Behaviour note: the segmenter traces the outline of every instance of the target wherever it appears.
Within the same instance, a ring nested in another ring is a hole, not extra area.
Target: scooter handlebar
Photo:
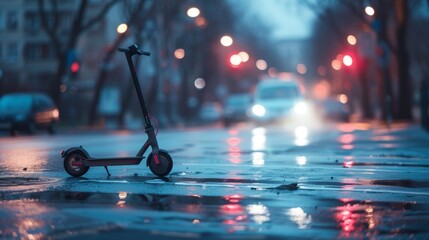
[[[136,44],[131,45],[130,47],[126,48],[118,48],[117,50],[120,52],[128,53],[132,55],[136,54],[141,55],[150,56],[151,54],[152,53],[140,50]]]
[[[151,56],[150,55],[152,54],[149,52],[139,50],[139,55]]]

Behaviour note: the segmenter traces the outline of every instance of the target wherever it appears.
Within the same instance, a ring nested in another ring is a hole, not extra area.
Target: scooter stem
[[[127,60],[128,65],[131,73],[132,78],[137,94],[144,119],[145,127],[152,127],[152,126],[149,115],[144,98],[142,93],[141,88],[135,69],[132,59],[133,54],[134,55],[139,53],[137,52],[129,51],[125,52],[125,53]],[[130,48],[134,46],[133,44]]]

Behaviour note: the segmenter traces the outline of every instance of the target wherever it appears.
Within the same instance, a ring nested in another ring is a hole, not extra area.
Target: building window
[[[9,43],[7,47],[7,61],[11,63],[16,63],[18,59],[18,44],[16,43]]]
[[[7,13],[6,24],[6,28],[9,30],[16,30],[18,27],[18,15],[16,11],[11,11]]]
[[[24,47],[24,52],[25,60],[30,61],[47,60],[56,58],[55,57],[55,52],[53,48],[49,44],[43,43],[31,43],[33,44],[29,44]]]
[[[34,32],[35,31],[39,31],[41,27],[39,15],[35,12],[27,12],[25,15],[25,29],[28,31]]]
[[[27,45],[25,48],[24,55],[25,53],[25,59],[28,60],[40,60],[41,58],[41,50],[37,45],[33,45]]]
[[[0,31],[4,29],[4,16],[3,12],[0,11]]]

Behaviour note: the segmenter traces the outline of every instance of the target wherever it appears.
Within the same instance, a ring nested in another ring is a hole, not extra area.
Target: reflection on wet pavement
[[[295,134],[295,145],[298,146],[305,146],[309,144],[308,136],[309,132],[308,128],[304,126],[299,126],[294,129]]]
[[[207,138],[208,133],[192,132],[181,133],[184,141],[161,142],[171,148],[175,159],[175,167],[171,174],[164,178],[157,178],[143,168],[117,168],[112,170],[113,175],[106,180],[104,169],[91,169],[86,178],[70,178],[61,171],[51,178],[47,178],[62,164],[56,152],[55,158],[49,155],[44,147],[32,150],[31,154],[18,152],[14,149],[2,151],[0,166],[6,166],[13,174],[0,176],[0,239],[20,239],[78,238],[82,236],[119,236],[123,233],[137,233],[157,239],[183,238],[226,239],[232,232],[237,239],[263,238],[270,239],[320,238],[325,239],[345,238],[364,239],[393,238],[429,238],[425,224],[429,218],[429,209],[427,205],[429,182],[426,177],[429,164],[427,156],[418,155],[415,149],[397,150],[404,138],[399,138],[391,132],[382,129],[368,133],[363,131],[369,126],[346,124],[339,126],[339,131],[318,133],[311,128],[300,126],[280,130],[267,126],[249,128],[245,130],[233,128],[222,131],[217,129],[211,133],[217,137]],[[112,150],[115,154],[126,155],[130,149]],[[137,141],[138,136],[132,136],[124,145]],[[427,147],[424,142],[415,144],[422,149]],[[10,154],[18,158],[3,157]]]
[[[252,164],[255,166],[261,166],[265,164],[265,159],[264,161],[265,156],[266,146],[266,132],[265,128],[260,127],[258,128],[254,128],[252,131],[252,136],[251,140],[252,148]]]
[[[305,213],[303,209],[299,207],[294,207],[296,208],[291,208],[287,210],[287,215],[291,218],[289,219],[297,224],[299,229],[305,229],[309,227],[311,225],[312,219],[311,215]]]
[[[351,198],[329,199],[317,198],[313,204],[298,202],[305,195],[288,195],[289,201],[279,202],[259,197],[246,197],[238,193],[230,194],[222,197],[194,195],[182,196],[177,195],[133,194],[124,191],[109,194],[103,193],[49,191],[49,192],[30,193],[2,196],[0,207],[0,233],[3,239],[31,239],[60,238],[99,236],[114,236],[125,227],[130,232],[137,231],[154,236],[164,237],[171,233],[187,234],[187,228],[198,225],[193,231],[194,237],[200,238],[208,233],[220,235],[231,233],[245,234],[242,239],[251,236],[246,234],[256,233],[274,238],[316,236],[317,231],[323,229],[322,239],[343,238],[373,238],[413,236],[417,238],[423,234],[426,224],[424,220],[429,214],[429,207],[415,202],[356,201]],[[159,231],[151,231],[152,228],[163,229]],[[284,229],[291,230],[295,229],[300,231],[284,231]]]

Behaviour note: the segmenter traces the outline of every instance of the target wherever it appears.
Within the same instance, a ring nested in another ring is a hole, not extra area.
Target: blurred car
[[[216,102],[205,102],[201,107],[199,114],[199,119],[201,122],[202,123],[212,123],[216,122],[220,120],[222,115],[222,108],[220,104]]]
[[[15,134],[15,131],[24,131],[32,135],[38,129],[46,129],[52,135],[55,131],[55,126],[59,120],[59,110],[54,104],[51,98],[44,94],[40,93],[14,93],[3,95],[0,99],[0,130],[7,130],[11,135]]]
[[[328,98],[326,99],[317,101],[315,104],[318,112],[323,119],[328,120],[347,122],[350,121],[351,112],[350,108],[347,103],[348,102],[341,101],[337,98]]]
[[[308,106],[297,82],[293,80],[267,79],[258,83],[254,96],[254,103],[251,110],[252,114],[251,115],[252,119],[259,123],[269,122],[284,119],[298,118],[305,117],[308,111]]]
[[[251,96],[248,94],[231,94],[227,99],[224,106],[223,121],[223,122],[225,126],[229,126],[231,123],[248,120],[248,114],[251,104]]]

